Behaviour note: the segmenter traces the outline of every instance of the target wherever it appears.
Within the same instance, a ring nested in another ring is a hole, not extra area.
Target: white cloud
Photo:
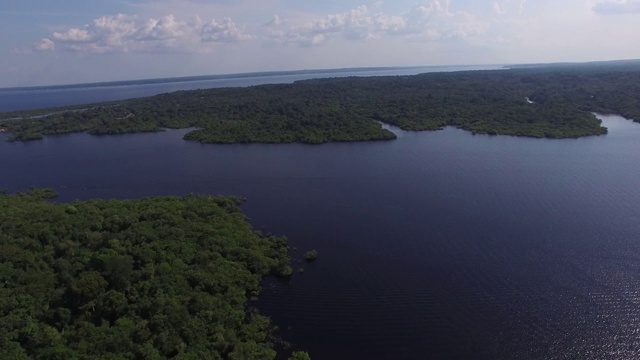
[[[453,12],[449,10],[449,2],[433,0],[429,5],[423,5],[417,6],[404,15],[407,25],[403,32],[412,36],[414,39],[435,40],[458,38],[467,40],[475,36],[485,33],[489,27],[489,23],[468,12],[458,11]]]
[[[55,43],[51,40],[47,38],[42,38],[41,41],[37,43],[33,46],[34,50],[42,52],[45,51],[53,51],[55,48]]]
[[[499,16],[516,14],[519,15],[523,14],[526,0],[497,0],[491,2],[494,13]]]
[[[597,13],[606,15],[625,14],[640,14],[640,0],[616,0],[614,1],[599,1],[594,5],[593,10]]]
[[[385,15],[379,14],[373,18],[374,23],[376,32],[386,33],[391,34],[399,34],[403,32],[407,27],[407,23],[406,19],[402,16],[394,15]]]
[[[172,14],[158,19],[149,19],[140,27],[136,31],[136,40],[163,40],[174,39],[185,35],[190,30],[186,23],[177,22]]]
[[[505,13],[505,10],[503,10],[501,4],[495,1],[493,1],[492,4],[493,9],[496,14],[501,15]]]
[[[321,45],[335,38],[341,37],[348,40],[366,40],[375,39],[385,36],[403,36],[408,39],[417,40],[435,41],[450,38],[468,38],[485,32],[489,26],[487,22],[481,21],[471,14],[463,11],[457,11],[453,12],[449,10],[449,0],[432,0],[425,4],[416,6],[408,11],[398,14],[372,13],[367,6],[360,6],[345,12],[330,15],[295,26],[283,27],[280,22],[272,21],[267,24],[270,29],[269,38],[280,43],[307,46]],[[374,4],[374,8],[380,6]]]
[[[305,24],[297,29],[293,29],[289,32],[290,40],[302,44],[309,43],[315,45],[323,43],[328,40],[331,36],[341,34],[345,37],[351,39],[364,39],[372,37],[372,19],[368,14],[368,10],[366,6],[360,6],[356,8],[342,13],[336,14],[328,15],[321,19]]]
[[[276,27],[282,25],[283,22],[278,15],[275,15],[270,21],[262,25],[265,27]]]
[[[89,41],[91,37],[90,32],[86,29],[72,28],[63,33],[54,32],[51,37],[52,39],[60,41],[78,42],[82,42]]]
[[[204,24],[204,26],[200,28],[200,37],[202,42],[234,42],[254,39],[255,36],[244,32],[243,28],[239,27],[229,18],[225,18],[217,22],[215,19],[208,23]]]
[[[139,21],[137,17],[123,14],[112,16],[103,16],[82,27],[73,27],[60,32],[55,32],[33,46],[37,51],[54,50],[56,45],[63,49],[67,50],[96,53],[163,50],[176,50],[188,52],[199,52],[211,50],[212,44],[242,41],[253,39],[253,36],[245,32],[244,28],[235,24],[231,19],[227,18],[205,22],[196,16],[188,21],[177,20],[173,15]]]

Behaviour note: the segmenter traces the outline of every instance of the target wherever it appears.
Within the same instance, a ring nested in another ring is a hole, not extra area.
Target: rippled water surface
[[[40,142],[20,143],[0,142],[0,189],[22,190],[32,186],[55,188],[62,201],[93,198],[134,198],[152,195],[182,195],[190,193],[237,194],[249,199],[243,208],[255,227],[290,237],[296,268],[305,268],[304,274],[296,274],[290,282],[266,281],[258,305],[280,328],[279,334],[299,349],[307,349],[314,359],[639,359],[640,353],[640,124],[614,116],[602,116],[610,131],[606,136],[567,140],[546,140],[472,134],[452,128],[434,132],[399,132],[397,141],[316,145],[203,145],[181,140],[185,130],[160,133],[99,137],[82,134],[49,137]],[[314,248],[320,253],[316,263],[299,262],[303,251]]]

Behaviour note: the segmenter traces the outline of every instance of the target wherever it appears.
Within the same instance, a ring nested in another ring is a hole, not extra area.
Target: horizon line
[[[157,84],[211,80],[277,76],[303,74],[318,74],[352,72],[381,71],[393,69],[444,68],[456,68],[479,67],[500,66],[506,69],[513,67],[535,66],[539,66],[591,64],[628,62],[640,61],[640,59],[619,59],[615,60],[583,61],[570,62],[526,63],[484,64],[429,65],[391,66],[375,66],[308,69],[286,70],[274,70],[198,75],[176,76],[122,80],[112,80],[82,83],[57,84],[45,85],[0,87],[0,91],[16,91],[62,89],[89,87],[109,87]]]

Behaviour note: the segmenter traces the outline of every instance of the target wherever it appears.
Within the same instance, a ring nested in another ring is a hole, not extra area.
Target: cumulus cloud
[[[245,33],[243,29],[238,27],[230,18],[225,18],[217,22],[215,19],[210,22],[205,24],[200,30],[200,39],[204,42],[233,42],[249,40],[255,38],[252,34]]]
[[[205,21],[196,16],[187,21],[179,20],[172,15],[140,21],[137,17],[123,14],[112,16],[105,16],[95,19],[89,24],[79,27],[69,28],[64,31],[56,32],[33,46],[37,51],[54,50],[56,45],[66,50],[94,52],[94,53],[140,51],[150,51],[159,49],[189,51],[205,51],[211,49],[211,44],[233,42],[249,40],[255,38],[228,18]]]
[[[510,14],[523,14],[526,0],[500,0],[498,1],[492,1],[492,6],[495,14],[500,16]]]
[[[305,46],[322,44],[332,37],[338,35],[342,35],[347,38],[352,39],[365,39],[375,36],[372,32],[372,19],[368,14],[368,10],[366,6],[358,6],[360,7],[341,13],[328,15],[323,18],[304,24],[299,27],[291,29],[286,33],[285,42],[294,43]]]
[[[489,24],[477,19],[474,15],[461,11],[453,12],[449,10],[449,0],[432,0],[427,3],[415,6],[411,10],[395,15],[380,13],[374,13],[366,6],[360,6],[345,12],[330,15],[296,26],[282,26],[282,22],[273,20],[264,25],[270,28],[269,38],[280,43],[302,46],[314,46],[323,44],[333,39],[341,37],[348,40],[366,40],[379,38],[383,36],[403,36],[407,38],[433,41],[448,38],[466,38],[485,32]]]
[[[42,38],[41,41],[37,43],[33,46],[34,50],[42,52],[45,51],[53,51],[55,48],[55,43],[51,40],[47,38]]]
[[[62,33],[54,32],[51,37],[52,39],[60,41],[79,42],[90,41],[91,35],[87,29],[72,28]]]
[[[263,25],[265,27],[276,27],[282,25],[283,21],[281,19],[278,15],[275,15],[272,19]]]
[[[149,19],[140,27],[136,29],[132,32],[137,40],[148,41],[153,41],[173,39],[181,37],[187,36],[190,28],[186,23],[181,23],[176,21],[173,15],[169,15],[158,19]]]
[[[429,4],[416,6],[411,10],[403,15],[406,25],[400,32],[411,36],[416,39],[435,40],[449,39],[453,38],[468,39],[475,36],[483,34],[489,27],[488,23],[467,12],[459,11],[452,12],[449,8],[449,1],[443,1],[433,0]]]
[[[593,10],[597,13],[606,15],[625,14],[640,14],[640,0],[618,0],[614,1],[602,1],[598,2],[594,5]]]

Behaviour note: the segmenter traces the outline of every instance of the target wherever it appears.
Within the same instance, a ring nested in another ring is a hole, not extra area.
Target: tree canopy
[[[535,137],[568,138],[604,134],[608,132],[591,112],[615,113],[640,122],[640,62],[615,62],[582,65],[523,67],[503,70],[430,73],[411,76],[355,77],[309,80],[286,84],[274,84],[249,87],[182,91],[144,98],[78,107],[7,113],[1,116],[2,126],[13,132],[12,140],[40,139],[45,135],[75,132],[88,132],[94,135],[160,131],[164,128],[197,128],[185,135],[185,139],[208,143],[271,143],[388,140],[396,138],[393,133],[381,127],[380,122],[397,126],[405,130],[433,130],[448,126],[454,126],[477,133]]]
[[[285,237],[263,237],[252,229],[239,209],[240,198],[199,196],[149,198],[140,200],[102,200],[78,201],[68,204],[55,204],[45,201],[56,195],[50,190],[33,190],[25,193],[0,194],[0,358],[5,359],[240,359],[273,359],[276,355],[270,340],[271,326],[268,318],[247,307],[247,297],[258,294],[261,279],[270,274],[291,273]]]

